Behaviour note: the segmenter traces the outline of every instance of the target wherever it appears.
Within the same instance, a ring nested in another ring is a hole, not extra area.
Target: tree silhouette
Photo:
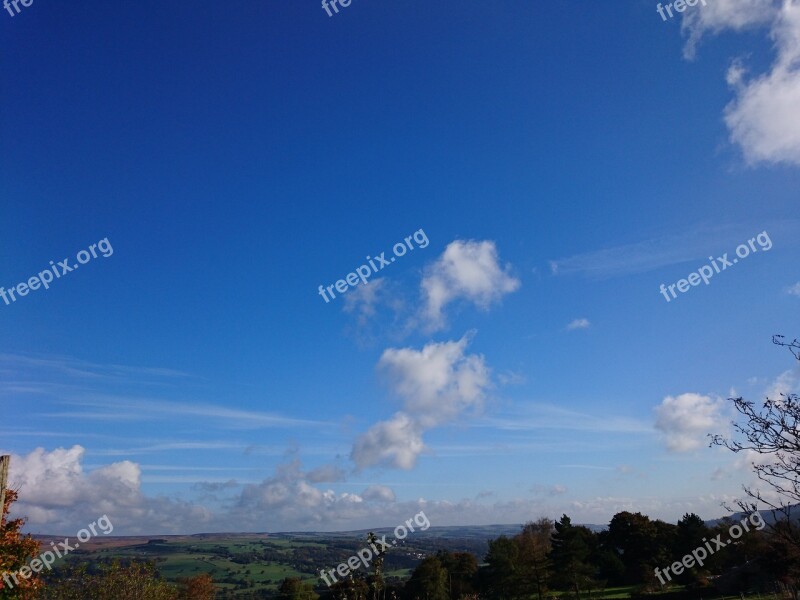
[[[774,492],[775,498],[755,487],[743,486],[749,500],[742,500],[737,503],[744,512],[757,511],[759,503],[768,506],[776,522],[770,525],[773,531],[795,547],[800,549],[800,530],[790,522],[793,505],[800,503],[800,397],[796,394],[780,393],[778,398],[767,398],[761,407],[740,397],[730,399],[738,413],[744,417],[744,422],[732,422],[737,439],[726,439],[718,435],[711,435],[711,446],[722,446],[735,453],[752,452],[764,458],[751,461],[751,467],[760,481]],[[787,348],[800,362],[800,341],[785,342],[783,336],[777,335],[773,337],[773,344]]]
[[[320,597],[313,589],[312,585],[304,583],[300,578],[285,578],[278,591],[278,597],[287,600],[316,600]]]
[[[574,590],[576,598],[580,600],[581,590],[591,589],[595,583],[593,579],[595,568],[590,562],[595,536],[589,529],[583,526],[573,526],[568,515],[563,515],[560,521],[554,524],[555,531],[552,537],[552,549],[550,555],[553,565],[555,581],[564,588]]]

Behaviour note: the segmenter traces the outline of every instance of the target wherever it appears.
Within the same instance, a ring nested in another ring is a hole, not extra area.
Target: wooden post
[[[0,457],[0,524],[3,520],[3,511],[9,466],[10,462],[10,455],[4,455]]]

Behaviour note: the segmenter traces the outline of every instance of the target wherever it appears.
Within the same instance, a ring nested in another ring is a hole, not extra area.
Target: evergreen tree
[[[299,578],[285,578],[278,591],[278,597],[282,600],[318,600],[319,596],[314,590],[312,585],[305,583]]]
[[[434,556],[425,558],[417,567],[412,574],[410,579],[406,585],[406,597],[410,600],[448,600],[448,583],[447,572],[439,559]]]
[[[595,586],[594,576],[596,569],[589,561],[595,544],[594,534],[587,528],[582,526],[572,526],[570,518],[564,514],[560,520],[553,525],[555,530],[551,538],[552,548],[550,555],[553,567],[555,583],[564,589],[574,591],[576,599],[580,599],[581,591],[590,589]]]

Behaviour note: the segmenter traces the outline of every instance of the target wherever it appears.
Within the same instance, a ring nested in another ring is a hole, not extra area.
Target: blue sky
[[[772,334],[798,335],[800,134],[799,5],[768,0],[739,0],[695,9],[664,23],[651,2],[431,3],[357,0],[330,18],[317,2],[278,3],[248,0],[199,7],[177,2],[61,3],[36,0],[18,14],[0,13],[4,46],[0,124],[0,284],[7,290],[103,239],[113,251],[8,304],[0,301],[0,400],[9,417],[0,421],[0,451],[12,453],[12,477],[31,531],[71,531],[107,512],[121,534],[239,530],[338,529],[397,524],[424,507],[433,525],[521,522],[544,515],[603,524],[618,510],[636,510],[673,521],[689,510],[713,519],[751,477],[743,458],[707,446],[705,432],[727,432],[727,396],[797,391],[800,375],[791,355],[771,345]],[[317,292],[417,231],[428,241],[328,304]],[[658,292],[759,235],[770,243],[669,302]]]

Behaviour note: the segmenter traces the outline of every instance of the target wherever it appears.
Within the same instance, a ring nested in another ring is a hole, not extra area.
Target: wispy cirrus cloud
[[[552,405],[539,403],[537,404],[528,404],[525,410],[518,411],[497,417],[486,418],[471,424],[472,427],[493,428],[508,431],[543,430],[547,429],[604,433],[612,433],[650,434],[654,432],[653,427],[649,424],[643,421],[631,418],[611,415],[592,415]]]
[[[708,256],[709,252],[717,251],[725,245],[713,240],[723,238],[735,239],[734,227],[701,227],[692,230],[669,234],[637,242],[600,249],[550,261],[551,271],[554,275],[580,275],[593,279],[603,279],[647,272],[666,266],[683,263]]]
[[[211,404],[180,402],[108,395],[97,395],[86,399],[71,399],[63,401],[69,405],[79,407],[79,410],[50,413],[39,413],[43,416],[56,418],[95,419],[114,421],[139,420],[144,421],[161,420],[174,417],[213,419],[218,426],[240,429],[318,427],[333,426],[330,422],[287,417],[272,413],[246,410]]]
[[[173,369],[100,364],[61,356],[33,356],[5,353],[0,355],[0,369],[13,375],[13,379],[4,382],[0,395],[18,402],[26,395],[37,396],[47,400],[49,407],[33,414],[47,419],[106,421],[110,423],[165,421],[181,418],[181,422],[203,421],[212,422],[216,428],[241,429],[281,428],[290,429],[328,427],[331,423],[318,420],[291,417],[273,412],[261,411],[199,400],[190,402],[170,400],[163,397],[180,388],[182,395],[203,396],[207,387],[205,381],[192,375]]]
[[[752,235],[754,229],[753,225],[728,224],[709,226],[697,226],[674,233],[665,234],[642,241],[604,248],[550,261],[551,274],[558,276],[578,275],[596,280],[600,280],[649,272],[664,267],[698,260],[706,262],[709,255],[718,256],[723,252],[728,251]],[[800,228],[800,221],[796,219],[787,219],[780,222],[766,223],[760,229],[769,229],[771,237],[782,239],[783,246],[792,242]]]
[[[0,438],[15,436],[22,437],[75,437],[75,432],[64,432],[35,429],[20,428],[13,430],[0,430]],[[88,439],[118,439],[117,436],[102,434],[81,432],[81,437]]]
[[[152,454],[166,452],[172,454],[176,452],[199,452],[207,450],[222,451],[230,451],[242,454],[265,456],[285,456],[287,447],[278,445],[264,446],[256,446],[244,442],[221,440],[194,440],[180,439],[178,440],[162,440],[131,446],[115,448],[92,449],[86,453],[95,456],[132,456]],[[303,455],[308,456],[322,456],[329,457],[335,455],[340,448],[333,445],[311,445],[303,447]]]
[[[594,470],[598,470],[611,471],[615,470],[615,467],[595,465],[579,464],[563,464],[557,466],[560,468],[581,469]]]
[[[0,365],[6,366],[15,370],[25,369],[42,373],[56,373],[77,379],[90,380],[112,380],[142,383],[154,383],[177,379],[183,380],[200,378],[178,370],[155,367],[143,367],[111,364],[105,365],[77,359],[65,356],[38,356],[6,353],[0,353]]]

